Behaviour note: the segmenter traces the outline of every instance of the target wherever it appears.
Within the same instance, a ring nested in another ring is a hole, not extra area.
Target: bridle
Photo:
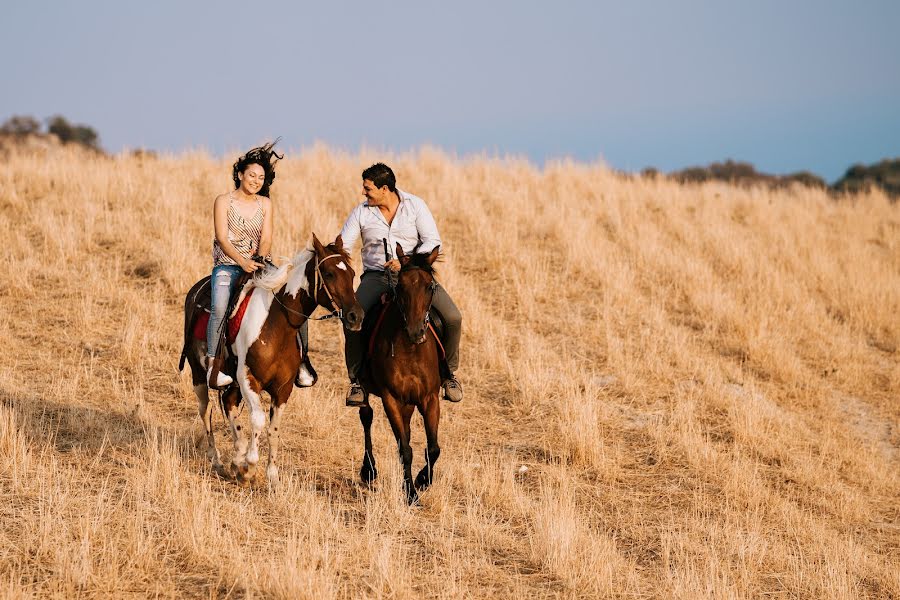
[[[431,320],[430,313],[433,303],[435,294],[438,284],[433,275],[427,270],[417,266],[406,266],[401,268],[400,272],[415,270],[420,270],[428,272],[433,276],[431,282],[427,287],[430,294],[429,302],[425,311],[424,322],[426,329]],[[392,286],[392,292],[402,318],[404,325],[408,326],[406,311],[396,291],[397,286]]]
[[[317,262],[314,271],[314,281],[312,298],[316,303],[313,312],[318,305],[317,297],[320,290],[324,290],[325,293],[333,310],[329,314],[314,318],[302,312],[289,308],[279,299],[277,294],[274,295],[275,300],[279,303],[286,312],[302,317],[308,320],[314,320],[318,321],[336,318],[343,320],[344,316],[343,309],[337,306],[332,294],[325,282],[325,278],[321,273],[321,265],[326,261],[332,258],[343,258],[342,254],[330,254]]]
[[[331,292],[325,282],[324,277],[321,273],[321,266],[325,261],[335,257],[342,258],[342,254],[331,254],[318,261],[315,266],[314,281],[314,299],[316,299],[320,290],[324,290],[333,310],[330,314],[314,319],[321,320],[336,318],[343,320],[343,309],[337,306]]]

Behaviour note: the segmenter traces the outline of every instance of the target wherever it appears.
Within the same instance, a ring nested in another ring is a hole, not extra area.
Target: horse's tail
[[[208,276],[196,283],[187,294],[184,307],[184,340],[179,362],[179,372],[183,371],[185,362],[187,358],[193,335],[192,329],[198,316],[198,309],[202,311],[202,306],[198,303],[197,298],[204,286],[208,284],[210,279]]]
[[[188,347],[191,341],[194,316],[194,310],[185,315],[184,334],[184,340],[179,363],[179,372],[183,371],[188,351]]]

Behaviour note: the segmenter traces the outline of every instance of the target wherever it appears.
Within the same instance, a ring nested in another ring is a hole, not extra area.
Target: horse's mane
[[[409,262],[404,265],[401,270],[407,270],[415,268],[423,270],[433,275],[433,276],[437,274],[433,264],[429,264],[428,260],[430,256],[430,252],[428,253],[419,253],[411,255]],[[440,254],[438,260],[440,260]]]
[[[305,268],[310,259],[315,255],[311,245],[296,254],[290,262],[278,267],[269,267],[255,274],[252,281],[254,286],[275,292],[284,286],[287,293],[294,297],[308,282],[305,272]]]

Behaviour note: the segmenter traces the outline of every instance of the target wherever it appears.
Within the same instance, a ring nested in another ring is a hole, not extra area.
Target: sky
[[[900,154],[900,1],[645,1],[473,1],[191,2],[1,0],[0,49],[5,59],[0,95],[0,121],[19,114],[43,119],[57,114],[95,129],[108,152],[138,147],[166,152],[201,149],[227,156],[281,135],[281,148],[301,150],[319,142],[351,152],[364,146],[399,153],[431,144],[458,155],[523,156],[540,166],[549,160],[569,158],[631,171],[651,166],[666,171],[728,159],[752,162],[761,171],[780,174],[806,169],[834,182],[852,163],[870,163]]]

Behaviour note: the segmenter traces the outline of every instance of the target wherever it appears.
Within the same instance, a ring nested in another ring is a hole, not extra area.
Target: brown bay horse
[[[438,441],[441,383],[439,343],[430,329],[428,316],[436,284],[432,265],[439,256],[439,246],[430,253],[406,255],[398,243],[396,253],[401,265],[393,298],[385,308],[385,312],[370,344],[372,351],[361,376],[363,389],[381,398],[384,410],[397,442],[404,475],[404,489],[409,505],[418,502],[418,491],[428,488],[432,483],[434,465],[441,453]],[[413,481],[411,471],[413,454],[410,444],[410,420],[415,409],[422,415],[427,439],[424,466]],[[365,448],[360,477],[366,483],[372,483],[377,476],[371,438],[372,408],[366,403],[358,412],[363,427]]]
[[[222,393],[222,409],[228,420],[233,442],[232,475],[240,481],[249,477],[259,460],[259,437],[265,422],[260,393],[265,390],[271,397],[270,419],[268,430],[269,456],[266,474],[270,486],[274,488],[278,482],[278,469],[275,462],[279,443],[279,424],[293,387],[293,381],[302,360],[297,331],[319,305],[340,317],[347,329],[357,331],[361,328],[363,311],[356,298],[353,288],[354,272],[340,236],[331,244],[323,246],[313,233],[311,246],[297,254],[291,262],[278,268],[270,267],[255,275],[251,281],[254,288],[236,338],[229,348],[232,364],[236,363],[235,382]],[[207,378],[206,338],[196,339],[192,330],[200,312],[209,308],[209,277],[192,286],[185,301],[185,343],[179,367],[183,368],[185,360],[189,363],[200,416],[205,430],[208,456],[215,471],[221,476],[227,477],[215,444]],[[246,400],[250,410],[250,430],[249,443],[237,421],[241,400]]]

